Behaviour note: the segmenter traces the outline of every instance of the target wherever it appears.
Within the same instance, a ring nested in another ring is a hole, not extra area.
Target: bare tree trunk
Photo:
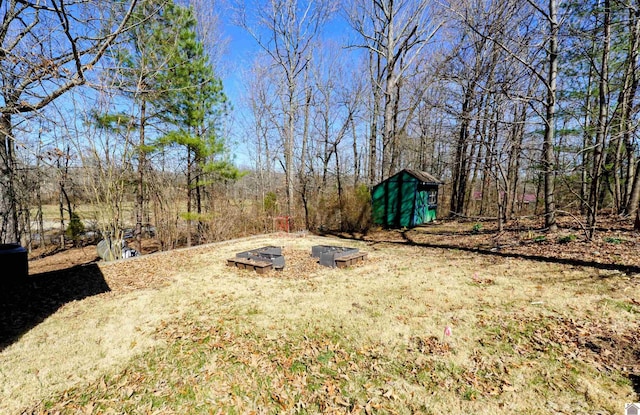
[[[514,109],[514,123],[511,128],[511,146],[509,154],[507,176],[507,189],[509,189],[505,206],[505,220],[508,222],[515,211],[515,202],[517,198],[517,192],[522,144],[524,137],[524,124],[526,120],[526,106],[522,107],[519,113],[517,105]]]
[[[597,218],[600,201],[600,189],[602,169],[605,157],[605,144],[607,133],[608,103],[608,73],[611,29],[610,0],[604,0],[604,19],[603,26],[604,30],[602,44],[603,42],[599,83],[599,94],[598,103],[599,107],[594,150],[591,182],[589,198],[589,208],[587,222],[590,237],[594,236],[596,228]]]
[[[587,90],[585,94],[585,108],[583,126],[583,132],[581,174],[581,211],[584,215],[588,212],[589,182],[588,184],[590,153],[586,149],[591,147],[592,141],[590,132],[592,103],[591,95],[592,91],[592,85],[594,74],[594,70],[593,65],[589,65],[589,70],[587,86]],[[595,41],[591,52],[595,53]]]
[[[478,153],[475,164],[471,181],[471,188],[472,192],[471,195],[471,199],[474,199],[474,189],[477,189],[476,184],[478,181],[478,176],[481,171],[484,172],[481,178],[480,183],[480,189],[479,193],[480,197],[479,207],[476,202],[474,213],[479,215],[483,215],[484,211],[484,207],[486,180],[486,164],[484,161],[486,158],[484,142],[482,141],[478,149]]]
[[[396,166],[398,154],[398,148],[399,132],[397,128],[397,120],[399,101],[400,80],[395,73],[395,63],[393,66],[388,64],[386,68],[387,74],[384,93],[385,100],[384,109],[383,142],[382,178],[385,179],[396,173]]]
[[[138,156],[136,192],[136,204],[135,208],[136,224],[134,232],[134,235],[138,252],[142,253],[142,228],[144,204],[144,170],[146,162],[145,145],[146,110],[146,99],[142,96],[140,107],[139,137],[138,150],[137,152]]]
[[[73,219],[73,210],[72,203],[66,188],[68,179],[70,155],[70,146],[68,145],[64,153],[60,151],[57,155],[56,163],[60,175],[59,180],[59,200],[60,222],[60,229],[61,233],[60,238],[60,245],[63,250],[65,247],[65,234],[66,230],[64,217],[65,203],[69,219],[69,224],[71,224]]]
[[[377,149],[378,127],[378,115],[380,103],[380,89],[379,85],[380,71],[380,55],[370,51],[370,77],[373,94],[372,95],[373,103],[371,115],[371,120],[369,140],[369,172],[368,177],[370,186],[376,185],[377,173]],[[376,62],[375,71],[376,75],[374,77],[374,68],[373,64],[374,58]]]
[[[0,147],[0,210],[2,223],[0,229],[0,243],[17,243],[19,240],[19,235],[17,211],[17,203],[15,189],[15,145],[12,130],[12,123],[11,114],[7,113],[2,113],[0,117],[0,136],[2,140],[2,144]]]
[[[202,167],[202,162],[201,157],[197,156],[194,165],[195,172],[194,185],[196,206],[197,220],[197,229],[196,233],[197,237],[196,244],[202,244],[205,238],[205,228],[204,223],[202,219],[202,201],[203,197],[204,189],[201,183],[203,174]]]
[[[615,147],[615,152],[613,156],[613,165],[611,172],[614,181],[613,185],[613,189],[615,208],[615,212],[620,213],[623,209],[624,200],[623,202],[622,177],[621,178],[622,169],[622,158],[623,142],[622,138],[618,136],[614,140],[616,144]]]
[[[336,165],[336,176],[338,196],[338,206],[340,217],[340,229],[345,231],[345,223],[344,219],[345,217],[344,210],[345,204],[344,204],[342,183],[339,156],[337,149],[337,143],[335,143],[334,148]]]
[[[392,134],[391,149],[390,153],[391,157],[389,171],[390,169],[390,176],[398,170],[397,166],[402,165],[401,150],[404,141],[402,137],[407,134],[399,127],[398,119],[400,112],[400,98],[402,82],[402,79],[398,79],[395,85],[395,89],[392,108]],[[399,64],[402,68],[402,63]]]
[[[308,146],[310,115],[310,110],[312,98],[312,90],[308,83],[308,74],[309,70],[308,66],[305,70],[305,85],[306,87],[303,126],[302,141],[300,157],[300,165],[298,171],[298,180],[301,186],[300,192],[304,207],[305,223],[305,229],[310,229],[311,225],[310,221],[309,208],[308,204],[309,198],[307,193],[309,189],[308,183],[310,179],[306,169]]]
[[[192,246],[192,220],[191,216],[192,210],[192,199],[193,195],[192,184],[192,176],[193,162],[192,158],[191,149],[187,148],[187,167],[186,172],[187,194],[187,246],[190,247]]]
[[[633,183],[631,193],[629,200],[630,209],[629,210],[629,215],[632,216],[636,214],[640,213],[639,202],[640,204],[640,167],[636,159],[635,172],[633,179],[632,178]]]
[[[351,124],[353,143],[352,143],[354,162],[354,178],[353,185],[355,189],[360,181],[360,158],[358,150],[358,144],[357,137],[356,126],[353,116],[350,120]]]
[[[502,232],[504,230],[505,214],[505,201],[501,193],[502,193],[506,196],[507,192],[501,192],[500,180],[496,180],[497,204],[497,212],[498,232]]]
[[[559,26],[557,18],[557,0],[549,0],[549,12],[548,17],[550,28],[549,36],[547,94],[544,141],[543,145],[544,187],[545,209],[545,226],[549,232],[557,232],[555,197],[555,158],[554,149],[555,127],[556,98],[558,65],[558,38]]]
[[[539,209],[540,209],[540,205],[539,201],[541,200],[541,195],[543,191],[544,177],[542,173],[538,175],[536,187],[536,199],[534,209],[534,215],[538,215]]]
[[[491,102],[486,103],[491,111],[487,111],[486,118],[489,120],[485,137],[484,144],[486,149],[485,152],[486,165],[484,173],[485,189],[491,189],[490,182],[492,178],[495,183],[494,187],[496,191],[495,199],[496,203],[499,229],[503,226],[504,216],[503,208],[504,206],[504,190],[501,184],[501,176],[502,172],[498,155],[498,147],[499,133],[498,129],[499,121],[499,113],[497,97],[492,96]],[[483,203],[486,205],[488,196],[483,189]]]
[[[473,139],[471,145],[468,157],[470,161],[468,167],[469,172],[467,175],[471,174],[471,178],[467,187],[467,191],[465,192],[463,213],[469,214],[469,205],[472,199],[474,189],[481,163],[484,140],[486,136],[486,129],[488,117],[488,111],[489,107],[486,103],[486,99],[482,97],[478,106],[478,110],[479,112],[484,105],[484,116],[481,121],[480,117],[477,117],[474,129]],[[477,148],[477,155],[476,152],[476,146]]]
[[[450,215],[463,214],[464,209],[468,172],[468,158],[469,128],[471,112],[470,106],[475,87],[475,83],[467,87],[462,105],[460,127],[455,149],[452,185],[452,192],[450,204]]]
[[[47,245],[46,243],[44,227],[44,222],[42,204],[42,194],[41,185],[39,182],[36,188],[36,195],[37,211],[36,215],[37,225],[37,231],[39,235],[40,239],[39,247],[42,247]],[[39,173],[40,167],[38,162],[37,170]]]
[[[295,132],[295,116],[296,108],[295,99],[296,87],[295,82],[291,77],[288,81],[288,107],[286,111],[285,140],[284,146],[286,191],[287,205],[287,214],[291,219],[293,212],[293,199],[294,195],[293,178],[293,144]]]
[[[62,171],[61,161],[61,157],[59,155],[56,161],[58,172],[60,175],[58,183],[59,189],[58,201],[59,212],[60,234],[59,244],[61,249],[65,249],[65,229],[64,206],[64,175]]]

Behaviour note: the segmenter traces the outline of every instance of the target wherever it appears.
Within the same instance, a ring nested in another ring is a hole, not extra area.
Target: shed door
[[[415,205],[413,221],[413,225],[419,225],[425,223],[427,220],[427,216],[429,205],[429,196],[428,192],[423,190],[417,191]]]
[[[435,189],[430,189],[427,196],[428,200],[425,218],[425,222],[430,222],[436,220],[437,206],[437,200],[438,192],[437,188]]]
[[[399,226],[399,219],[397,214],[398,210],[398,202],[400,194],[397,182],[388,180],[374,187],[372,194],[372,214],[374,223],[385,226]]]

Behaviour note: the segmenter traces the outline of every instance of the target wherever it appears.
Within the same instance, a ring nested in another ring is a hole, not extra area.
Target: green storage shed
[[[411,228],[436,219],[438,188],[442,182],[426,172],[405,169],[374,186],[372,190],[372,215],[374,223],[385,227],[398,228],[404,227]]]

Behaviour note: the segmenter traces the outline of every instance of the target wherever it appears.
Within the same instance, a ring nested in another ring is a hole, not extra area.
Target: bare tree
[[[81,163],[81,168],[84,174],[82,182],[89,202],[92,207],[89,219],[93,221],[103,237],[111,242],[123,240],[123,230],[127,221],[127,211],[125,203],[130,192],[134,176],[132,157],[134,153],[134,129],[125,127],[133,121],[128,117],[117,117],[107,123],[90,122],[80,125],[73,123],[65,125],[65,133],[72,144]],[[97,96],[89,98],[72,91],[73,99],[71,108],[76,115],[87,120],[92,120],[96,112],[105,111],[114,102],[113,88],[104,88]],[[113,248],[115,257],[119,258],[120,244],[115,244]],[[119,124],[124,124],[125,128],[120,128]],[[126,110],[133,111],[132,107]]]
[[[256,184],[256,192],[260,198],[260,203],[264,205],[268,190],[273,181],[274,173],[274,148],[277,144],[273,142],[278,130],[278,125],[274,123],[275,119],[276,82],[269,70],[269,66],[257,59],[249,72],[243,74],[246,87],[244,100],[243,104],[247,107],[248,111],[244,113],[246,118],[239,120],[244,127],[245,135],[243,141],[250,150],[249,155],[257,177]]]
[[[609,107],[609,59],[611,36],[611,11],[610,0],[604,0],[604,18],[603,27],[604,31],[602,41],[602,49],[599,74],[598,91],[598,116],[596,122],[596,134],[594,146],[592,171],[591,176],[591,184],[589,192],[587,221],[590,237],[594,236],[600,200],[600,194],[601,176],[605,158],[605,148],[609,125],[608,115]]]
[[[185,0],[186,3],[193,8],[194,15],[197,21],[197,29],[198,37],[206,47],[206,52],[213,67],[215,73],[223,73],[226,71],[224,57],[228,51],[229,39],[223,35],[221,28],[223,16],[220,13],[220,3],[210,0]]]
[[[301,99],[301,78],[312,56],[312,47],[321,28],[335,9],[331,1],[275,0],[265,4],[260,2],[251,5],[243,4],[237,8],[237,23],[247,31],[270,57],[281,72],[284,85],[283,101],[283,119],[281,124],[284,154],[284,167],[286,183],[287,213],[290,217],[293,213],[294,179],[294,157],[296,121]],[[254,14],[249,15],[248,10]]]
[[[450,215],[465,215],[470,205],[470,198],[476,179],[481,176],[481,197],[480,214],[484,212],[492,181],[502,176],[494,170],[499,167],[500,158],[494,154],[500,143],[503,131],[496,131],[496,106],[505,107],[504,101],[513,101],[513,96],[523,95],[510,80],[514,75],[522,73],[521,65],[503,50],[509,48],[515,54],[527,48],[529,33],[514,39],[512,34],[520,21],[527,18],[519,14],[518,2],[506,2],[494,3],[487,9],[483,3],[462,1],[453,5],[454,16],[460,23],[451,29],[454,45],[448,52],[451,56],[445,71],[441,75],[443,85],[455,86],[450,93],[456,105],[453,109],[457,123],[451,158],[451,186]]]
[[[377,134],[376,121],[378,99],[383,96],[384,108],[382,143],[382,179],[386,178],[393,174],[398,166],[399,151],[396,119],[402,84],[403,80],[421,55],[424,47],[436,34],[442,24],[431,16],[431,10],[427,1],[391,0],[372,1],[355,0],[347,5],[350,24],[362,39],[362,43],[354,45],[368,50],[371,58],[371,79],[374,90],[371,141]],[[370,169],[375,161],[375,142],[372,140]]]
[[[337,212],[340,217],[340,226],[344,229],[343,212],[345,205],[345,196],[344,181],[345,169],[341,160],[345,151],[341,150],[343,141],[353,127],[353,121],[360,111],[362,106],[363,84],[357,80],[358,74],[354,72],[350,73],[345,61],[335,51],[340,49],[329,47],[317,61],[318,65],[314,69],[313,82],[316,98],[313,109],[314,113],[313,129],[317,144],[316,158],[321,163],[321,172],[318,184],[323,196],[331,193],[329,183],[335,183],[337,191]],[[342,73],[341,77],[337,79],[334,73]],[[323,210],[318,206],[317,211]],[[348,159],[345,154],[344,160]]]
[[[504,3],[504,7],[513,8],[516,4],[518,12],[505,16],[501,23],[504,27],[499,33],[505,34],[505,27],[512,28],[509,38],[513,33],[520,35],[522,39],[515,36],[513,40],[509,42],[492,32],[483,32],[484,23],[469,19],[465,3],[452,7],[474,33],[481,35],[484,41],[488,41],[493,43],[508,55],[510,59],[526,68],[538,81],[542,86],[546,94],[542,104],[544,111],[540,116],[544,125],[544,137],[542,145],[542,160],[544,183],[545,217],[545,226],[551,232],[557,231],[555,197],[555,154],[554,150],[557,97],[557,88],[559,49],[559,38],[560,22],[558,14],[558,0],[548,0],[546,4],[536,0],[526,0],[530,8],[522,7],[521,3]],[[542,18],[547,23],[547,28],[539,36],[540,44],[537,48],[531,39],[532,22],[534,14]],[[529,102],[533,102],[534,97],[528,97]],[[545,54],[544,59],[540,58],[541,53]]]
[[[544,178],[545,220],[545,225],[551,233],[557,231],[555,196],[555,156],[554,149],[555,131],[558,66],[558,37],[559,33],[558,6],[558,0],[548,0],[548,9],[544,10],[531,0],[526,0],[535,7],[547,21],[549,26],[547,53],[548,58],[547,65],[547,74],[546,78],[540,77],[542,79],[547,91],[547,99],[545,103],[543,154]]]
[[[15,192],[15,147],[14,124],[18,116],[42,109],[69,90],[86,82],[86,74],[99,60],[120,33],[127,29],[127,23],[137,0],[108,5],[109,11],[105,12],[104,1],[53,0],[49,2],[31,2],[15,0],[0,3],[4,16],[0,28],[0,79],[0,95],[3,101],[0,107],[0,172],[0,211],[2,218],[0,229],[0,242],[15,242],[19,240],[19,234]]]

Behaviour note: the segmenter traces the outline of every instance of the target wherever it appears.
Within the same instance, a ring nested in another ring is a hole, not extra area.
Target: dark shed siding
[[[429,202],[429,194],[435,192],[437,197],[438,186],[441,182],[428,173],[411,170],[403,170],[372,188],[372,211],[374,223],[389,227],[412,227],[435,219],[435,212],[437,205]]]

